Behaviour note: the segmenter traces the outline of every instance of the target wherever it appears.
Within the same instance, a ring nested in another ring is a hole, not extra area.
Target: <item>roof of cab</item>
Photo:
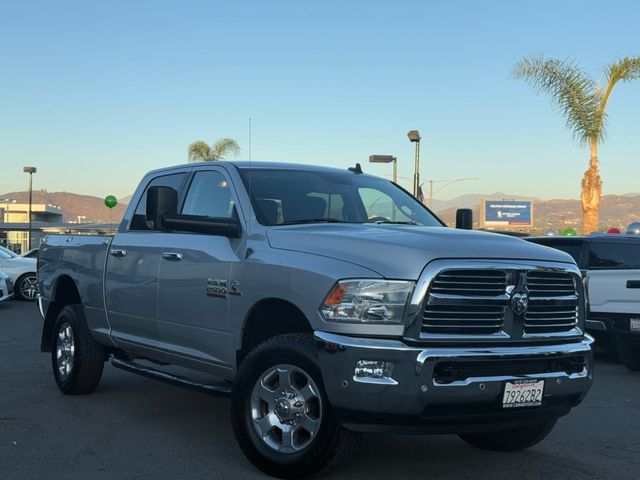
[[[265,161],[230,161],[223,160],[214,162],[218,165],[227,166],[233,166],[239,169],[243,169],[247,168],[256,169],[287,170],[300,170],[326,172],[341,173],[349,172],[347,168],[340,168],[306,164]],[[149,172],[148,174],[154,174],[187,168],[204,168],[210,164],[207,162],[194,162],[156,169]]]

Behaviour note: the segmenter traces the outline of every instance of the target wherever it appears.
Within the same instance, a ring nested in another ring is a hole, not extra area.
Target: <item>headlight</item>
[[[362,280],[346,280],[338,282],[323,302],[320,311],[325,320],[334,322],[357,323],[386,324],[402,324],[405,308],[414,287],[414,282],[406,281]]]

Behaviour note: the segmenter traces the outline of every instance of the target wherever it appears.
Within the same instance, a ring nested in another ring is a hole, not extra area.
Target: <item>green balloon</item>
[[[109,208],[113,208],[117,205],[117,201],[116,197],[112,195],[108,195],[104,200],[104,204]]]
[[[566,228],[562,233],[563,236],[576,236],[577,234],[577,233],[574,229],[570,228]]]

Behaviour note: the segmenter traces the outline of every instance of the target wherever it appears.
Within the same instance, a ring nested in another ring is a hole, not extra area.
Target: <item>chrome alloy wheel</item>
[[[290,454],[296,453],[307,447],[317,435],[321,424],[322,412],[322,399],[318,388],[311,376],[297,366],[282,364],[271,368],[260,375],[253,389],[250,403],[252,423],[256,432],[265,444],[279,453]]]
[[[35,300],[38,294],[38,289],[37,280],[36,276],[26,276],[21,282],[19,286],[22,297],[28,300]]]
[[[64,322],[59,329],[56,341],[56,365],[60,379],[65,381],[69,376],[73,370],[75,355],[75,347],[73,330],[69,322]]]

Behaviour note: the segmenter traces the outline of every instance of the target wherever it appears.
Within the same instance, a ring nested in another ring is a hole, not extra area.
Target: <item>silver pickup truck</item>
[[[580,271],[568,254],[506,236],[449,228],[407,192],[392,182],[362,173],[360,166],[346,170],[278,163],[214,162],[179,166],[150,172],[140,183],[115,236],[48,236],[40,251],[38,272],[41,310],[44,320],[41,349],[50,353],[55,381],[64,394],[88,394],[98,386],[105,362],[128,371],[231,398],[231,419],[238,443],[251,462],[266,473],[283,478],[301,478],[325,471],[350,457],[361,432],[455,433],[475,447],[506,452],[530,447],[544,438],[560,418],[581,402],[592,383],[592,339],[584,333],[585,302]],[[469,227],[463,214],[460,227]]]

